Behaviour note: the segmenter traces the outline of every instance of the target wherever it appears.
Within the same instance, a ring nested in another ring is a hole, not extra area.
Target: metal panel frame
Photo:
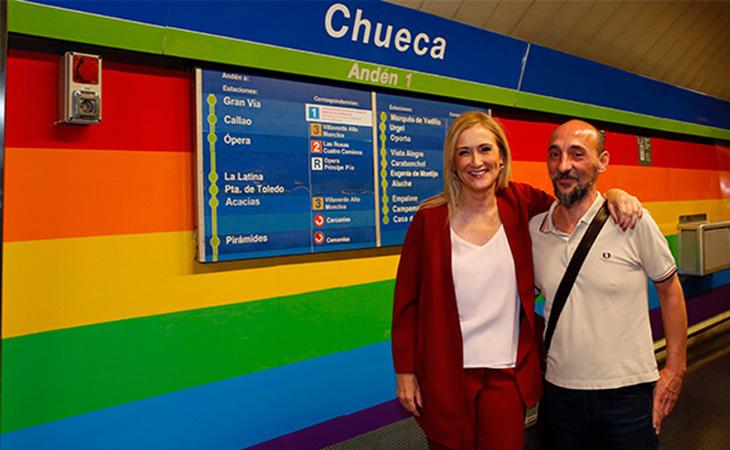
[[[4,248],[3,244],[4,236],[3,230],[4,216],[5,146],[5,107],[6,85],[7,43],[8,38],[7,17],[7,2],[1,0],[0,5],[0,287],[3,285],[4,272],[2,262],[3,258]],[[2,338],[3,334],[2,325],[3,320],[2,316],[3,302],[4,301],[1,287],[0,290],[0,386],[2,386]],[[0,392],[0,415],[2,412],[2,395]]]

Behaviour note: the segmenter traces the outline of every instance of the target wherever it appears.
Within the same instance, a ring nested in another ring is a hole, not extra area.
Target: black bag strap
[[[609,215],[607,204],[605,201],[594,217],[578,246],[572,256],[565,273],[562,278],[552,303],[549,320],[546,331],[544,343],[544,353],[546,357],[548,353],[557,322],[562,311],[566,303],[569,294],[577,277],[579,271],[587,255],[597,236],[601,230]]]

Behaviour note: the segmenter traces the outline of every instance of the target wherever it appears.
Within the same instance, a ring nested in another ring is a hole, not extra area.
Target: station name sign
[[[381,48],[391,48],[391,44],[398,52],[406,52],[411,51],[419,56],[428,56],[436,60],[443,60],[446,52],[446,39],[440,36],[432,37],[424,31],[416,33],[405,27],[401,27],[394,32],[394,26],[372,21],[364,17],[363,9],[356,8],[354,18],[349,7],[341,3],[335,3],[329,7],[325,14],[324,26],[327,33],[330,37],[337,39],[349,37],[352,41]]]

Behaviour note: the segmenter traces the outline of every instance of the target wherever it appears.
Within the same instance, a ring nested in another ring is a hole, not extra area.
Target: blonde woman
[[[523,449],[525,408],[534,406],[542,393],[540,370],[539,339],[535,330],[533,269],[528,224],[529,218],[548,209],[554,199],[545,192],[522,183],[510,182],[511,162],[510,149],[502,127],[493,119],[480,111],[461,114],[451,126],[446,137],[444,153],[444,191],[424,203],[415,216],[404,241],[396,280],[392,329],[392,346],[399,401],[417,420],[427,436],[430,449]],[[624,216],[634,217],[641,206],[636,199],[617,189],[606,194],[614,209],[619,207]]]

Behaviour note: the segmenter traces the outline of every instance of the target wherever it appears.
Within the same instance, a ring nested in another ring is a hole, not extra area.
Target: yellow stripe
[[[192,232],[171,232],[131,235],[30,241],[5,243],[3,270],[3,338],[117,320],[256,300],[391,279],[395,277],[398,255],[381,255],[395,250],[373,250],[356,252],[357,259],[336,260],[330,255],[316,255],[205,265],[194,262],[194,243]]]
[[[63,328],[249,301],[385,280],[394,278],[398,260],[395,254],[381,256],[384,249],[364,251],[347,260],[328,260],[332,255],[316,255],[203,265],[195,262],[192,232],[178,232],[30,241],[4,243],[3,322],[4,338]],[[706,212],[710,221],[730,220],[730,199],[670,202],[649,202],[644,203],[666,235],[676,234],[678,215]]]
[[[730,198],[725,199],[682,201],[658,202],[648,202],[644,203],[644,207],[649,211],[664,235],[672,235],[677,234],[677,227],[680,215],[688,215],[706,213],[710,221],[725,221],[730,220]]]

